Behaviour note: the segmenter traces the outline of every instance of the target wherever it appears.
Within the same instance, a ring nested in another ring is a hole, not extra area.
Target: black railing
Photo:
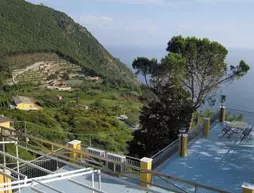
[[[226,108],[226,119],[227,121],[236,120],[243,121],[251,125],[254,125],[254,112],[241,110],[234,109],[228,108]]]

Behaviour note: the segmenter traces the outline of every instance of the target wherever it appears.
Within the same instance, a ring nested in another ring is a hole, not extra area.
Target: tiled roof
[[[34,104],[34,101],[31,99],[27,97],[23,96],[15,96],[17,97],[13,97],[13,100],[16,105],[20,104],[21,103]]]
[[[11,119],[9,119],[9,118],[2,115],[0,115],[0,123],[7,122],[11,121]]]

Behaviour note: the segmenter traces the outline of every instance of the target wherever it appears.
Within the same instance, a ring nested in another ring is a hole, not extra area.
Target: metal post
[[[17,164],[18,180],[19,181],[20,180],[20,176],[19,165],[19,161],[18,157],[19,159],[18,146],[18,142],[17,142],[14,144],[16,148],[16,152]],[[21,189],[19,187],[19,193],[21,193]]]
[[[91,178],[92,182],[92,188],[94,188],[94,171],[92,174],[92,180]],[[93,193],[95,193],[93,189],[92,192]]]
[[[4,155],[4,161],[3,159],[4,163],[4,167],[6,167],[6,155],[4,153],[3,157]],[[4,142],[3,145],[3,152],[5,153],[6,152],[5,149],[5,144]],[[4,136],[2,140],[3,140],[3,143],[5,140]]]
[[[98,187],[100,191],[101,189],[101,171],[99,169],[98,174]]]

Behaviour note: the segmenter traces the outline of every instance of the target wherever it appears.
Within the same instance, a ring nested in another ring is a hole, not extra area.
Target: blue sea
[[[234,109],[254,112],[254,49],[247,49],[229,48],[229,53],[227,59],[228,64],[237,65],[241,59],[245,60],[250,66],[251,68],[247,75],[244,76],[244,77],[229,84],[223,85],[221,87],[217,92],[218,96],[222,94],[226,95],[226,107],[229,108]],[[106,48],[112,53],[112,55],[120,59],[131,68],[131,64],[135,57],[140,56],[144,56],[150,58],[154,57],[159,60],[167,54],[164,48],[155,48],[151,49],[135,47],[122,47],[110,46]],[[219,103],[216,103],[215,108],[219,108]],[[139,78],[143,81],[142,77]]]

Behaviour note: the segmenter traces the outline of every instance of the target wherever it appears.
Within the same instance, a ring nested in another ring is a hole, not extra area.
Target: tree
[[[70,78],[70,76],[68,72],[66,72],[62,74],[64,75],[61,77],[65,80],[69,80]]]
[[[152,74],[155,69],[157,65],[157,60],[153,58],[152,60],[151,58],[151,60],[145,57],[138,57],[133,61],[132,66],[133,68],[137,70],[136,74],[142,74],[144,76],[146,84],[148,85],[148,81],[147,78],[148,78],[147,76]]]
[[[50,74],[47,78],[47,80],[53,80],[58,78],[59,77],[55,74]]]
[[[221,84],[225,83],[230,82],[243,76],[249,71],[250,67],[242,59],[236,67],[232,65],[228,66],[225,61],[228,52],[226,48],[217,42],[211,41],[207,38],[201,39],[194,37],[189,37],[185,38],[181,36],[174,36],[168,43],[167,50],[169,53],[166,57],[162,59],[162,65],[166,66],[171,69],[170,74],[173,68],[177,73],[173,75],[185,89],[189,92],[194,103],[194,108],[197,109],[203,104],[211,92],[217,89]]]
[[[155,93],[156,99],[152,100],[148,104],[143,106],[140,117],[140,123],[143,127],[139,130],[136,130],[133,134],[133,140],[129,144],[129,151],[130,155],[139,157],[150,156],[155,152],[169,144],[176,139],[180,129],[188,126],[191,119],[191,116],[194,110],[192,101],[189,96],[189,93],[182,88],[178,87],[171,83],[168,83],[164,85],[161,85],[160,82],[154,81],[153,84],[153,92]]]

